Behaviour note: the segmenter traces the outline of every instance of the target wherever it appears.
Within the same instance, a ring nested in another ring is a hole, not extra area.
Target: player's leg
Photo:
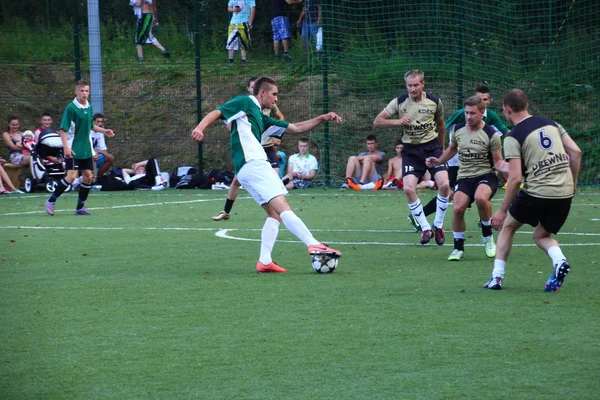
[[[213,221],[228,220],[230,217],[230,215],[233,205],[239,194],[240,188],[241,186],[238,180],[236,175],[233,179],[228,190],[227,198],[224,206],[223,211],[221,211],[212,217]]]
[[[443,228],[444,217],[448,207],[449,201],[449,185],[448,174],[445,167],[438,167],[441,169],[436,169],[432,172],[434,180],[438,188],[438,194],[436,200],[436,214],[433,225],[436,243],[439,245],[443,245],[445,241],[445,236]]]
[[[362,173],[362,166],[360,162],[356,156],[350,156],[348,159],[346,169],[346,185],[351,188],[355,190],[360,190],[360,186],[363,182],[360,181],[360,177]]]
[[[511,251],[515,232],[524,224],[515,219],[509,210],[504,221],[500,234],[499,233],[496,249],[496,257],[494,262],[494,266],[491,279],[483,285],[486,288],[494,290],[498,290],[502,288],[502,282],[504,278],[505,268],[506,262]]]
[[[267,216],[261,232],[261,242],[259,260],[256,267],[257,272],[288,272],[272,261],[272,253],[278,234],[281,220],[277,214],[269,205],[269,202],[261,205],[266,212]]]
[[[460,190],[455,193],[453,211],[452,223],[454,242],[454,248],[448,259],[451,261],[460,261],[464,256],[464,247],[466,226],[464,218],[466,210],[471,203],[470,195]]]
[[[484,249],[487,257],[492,258],[496,257],[496,246],[494,241],[491,223],[491,213],[492,207],[490,199],[492,198],[496,187],[497,189],[497,182],[494,186],[494,191],[488,183],[479,183],[477,186],[474,197],[481,223],[482,239],[484,245]],[[491,175],[491,178],[497,181],[495,176]]]
[[[85,202],[88,196],[91,189],[91,183],[93,178],[93,160],[90,158],[85,160],[80,160],[81,164],[81,168],[86,168],[84,169],[80,169],[82,176],[82,182],[79,188],[77,206],[76,205],[75,215],[92,215],[85,208]],[[92,164],[91,166],[88,164]]]
[[[59,181],[49,199],[45,203],[45,207],[48,214],[54,215],[55,202],[67,189],[71,183],[76,179],[78,175],[78,171],[75,166],[75,161],[72,157],[65,160],[65,168],[67,172],[64,178]]]

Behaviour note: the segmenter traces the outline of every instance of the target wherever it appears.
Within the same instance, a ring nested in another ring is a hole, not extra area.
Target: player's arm
[[[389,159],[388,162],[388,168],[385,174],[384,175],[384,181],[387,182],[390,177],[393,173],[393,159]]]
[[[67,136],[67,132],[63,129],[59,129],[59,133],[63,147],[63,153],[66,158],[72,158],[73,154],[74,156],[75,154],[72,150],[68,144]]]
[[[298,21],[297,19],[296,25],[297,27],[301,27],[303,18],[304,18],[306,11],[306,6],[304,6],[300,15],[299,16]]]
[[[502,150],[500,148],[499,150],[493,151],[491,152],[495,170],[501,173],[505,179],[508,179],[508,163],[504,161],[502,154]]]
[[[10,134],[8,132],[4,132],[3,135],[3,141],[5,145],[9,148],[14,151],[21,151],[23,147],[21,141],[16,144],[14,144],[10,138]]]
[[[374,127],[378,128],[382,128],[397,127],[408,124],[411,120],[409,117],[405,116],[400,119],[395,119],[384,109],[378,114],[373,123]]]
[[[582,154],[581,150],[575,142],[569,135],[565,133],[561,138],[566,151],[569,156],[569,162],[572,175],[575,187],[576,188],[578,180],[578,175],[580,170]]]
[[[136,163],[134,163],[131,168],[134,172],[138,167],[146,167],[148,160],[146,160]]]
[[[504,221],[510,205],[516,196],[520,188],[520,185],[522,181],[522,162],[520,158],[512,158],[507,160],[508,164],[508,180],[507,182],[503,200],[499,208],[492,217],[492,224],[495,229],[500,229]]]
[[[342,118],[334,112],[332,112],[325,114],[321,115],[310,120],[302,121],[297,123],[289,124],[285,132],[292,134],[298,134],[306,132],[311,130],[325,122],[330,121],[341,122]]]
[[[430,157],[426,159],[426,165],[431,168],[445,163],[446,162],[456,155],[458,151],[458,147],[455,143],[451,143],[447,149],[446,148],[439,158],[434,157]]]
[[[444,150],[445,147],[446,127],[444,121],[443,116],[440,116],[435,120],[436,124],[436,129],[438,134],[438,138]]]
[[[250,29],[252,27],[255,16],[256,7],[252,6],[251,9],[250,15],[248,23],[250,25]]]
[[[217,110],[213,110],[206,115],[200,122],[194,130],[193,130],[191,135],[193,140],[197,142],[201,142],[204,137],[204,132],[206,128],[207,128],[222,117],[221,111]]]
[[[112,129],[107,129],[100,127],[96,125],[93,125],[92,130],[103,134],[107,137],[111,138],[115,136],[114,131],[113,133]]]
[[[308,173],[304,174],[302,174],[302,179],[311,181],[312,180],[316,177],[317,173],[317,170],[310,170]]]
[[[274,118],[278,120],[285,120],[285,118],[280,109],[277,109],[273,115]]]

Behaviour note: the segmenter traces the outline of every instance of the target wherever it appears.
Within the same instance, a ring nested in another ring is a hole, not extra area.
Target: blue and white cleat
[[[570,266],[566,260],[559,265],[555,267],[551,275],[548,279],[545,285],[544,290],[547,292],[553,292],[558,291],[561,287],[563,283],[565,278],[570,270]]]

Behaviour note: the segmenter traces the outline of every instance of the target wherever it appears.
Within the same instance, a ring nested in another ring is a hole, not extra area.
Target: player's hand
[[[412,120],[410,117],[406,116],[404,116],[399,120],[401,125],[405,125],[409,124]]]
[[[202,130],[197,127],[192,131],[192,139],[196,142],[200,142],[203,140],[204,136],[204,134]]]
[[[426,165],[428,168],[432,168],[440,164],[439,161],[439,159],[435,157],[430,157],[425,160]]]
[[[325,121],[330,121],[341,122],[342,120],[342,118],[337,114],[333,112],[328,112],[330,113],[324,114],[322,115],[322,119]]]
[[[491,221],[492,226],[497,230],[500,230],[506,217],[506,211],[505,211],[498,209],[493,215]]]
[[[71,159],[75,154],[69,146],[65,146],[63,150],[64,156],[66,158]]]
[[[98,159],[98,154],[94,154],[93,157],[93,159],[97,161]]]
[[[104,133],[105,136],[109,138],[111,138],[115,136],[114,131],[111,129],[106,129]]]

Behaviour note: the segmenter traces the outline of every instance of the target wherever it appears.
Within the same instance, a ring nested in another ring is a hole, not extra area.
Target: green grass
[[[321,276],[312,272],[306,249],[283,228],[273,258],[290,272],[286,274],[255,274],[263,212],[244,192],[235,204],[231,220],[215,223],[209,218],[223,207],[225,191],[188,191],[92,193],[87,203],[93,217],[73,216],[76,197],[70,193],[59,199],[55,217],[46,216],[42,205],[47,196],[39,192],[18,197],[4,195],[0,200],[0,397],[4,399],[405,399],[503,398],[507,399],[596,398],[600,385],[598,265],[600,243],[598,213],[600,191],[584,190],[576,197],[572,212],[559,238],[573,268],[560,292],[546,294],[542,288],[551,268],[549,258],[531,244],[530,228],[517,235],[507,270],[504,290],[497,292],[482,289],[493,267],[481,248],[475,210],[468,212],[466,258],[458,263],[449,263],[451,232],[444,247],[417,245],[418,235],[408,229],[405,198],[398,192],[344,192],[334,189],[312,189],[292,193],[287,199],[316,236],[345,252],[335,273]],[[225,235],[236,240],[214,236],[219,228],[231,229]],[[420,197],[428,199],[434,192],[426,191]]]

